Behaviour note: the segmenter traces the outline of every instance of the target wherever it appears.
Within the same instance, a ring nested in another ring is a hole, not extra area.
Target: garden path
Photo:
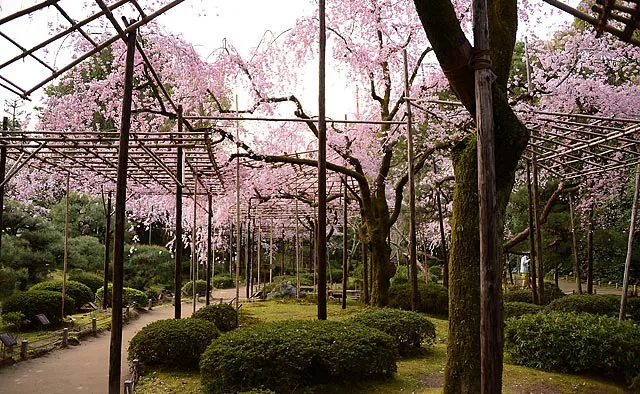
[[[71,347],[67,349],[54,351],[45,356],[18,363],[10,367],[0,369],[0,394],[68,394],[72,393],[93,394],[100,394],[107,393],[109,348],[110,344],[110,335],[106,332],[95,337],[86,337],[79,346]],[[154,321],[174,317],[174,309],[169,305],[158,307],[141,315],[136,319],[131,321],[123,327],[122,372],[122,382],[130,378],[126,351],[130,340],[139,329]],[[213,298],[222,298],[227,301],[235,298],[235,289],[215,290],[212,294]],[[184,303],[182,307],[182,317],[188,317],[192,312],[191,303]],[[240,289],[240,294],[244,294],[244,289]],[[202,302],[198,307],[205,306]]]

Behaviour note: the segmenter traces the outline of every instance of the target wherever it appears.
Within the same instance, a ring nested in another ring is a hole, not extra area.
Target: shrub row
[[[203,355],[200,364],[202,382],[211,393],[236,393],[256,387],[264,387],[278,392],[289,391],[295,387],[332,382],[357,382],[369,377],[389,375],[396,371],[397,350],[393,340],[389,335],[368,328],[359,324],[328,321],[286,321],[250,326],[229,332],[212,342]]]
[[[94,273],[74,270],[69,273],[69,279],[73,281],[79,282],[85,285],[90,288],[94,295],[98,288],[103,287],[104,281],[103,277]]]
[[[506,319],[514,317],[519,317],[526,314],[534,314],[539,312],[542,310],[541,306],[529,303],[523,302],[504,302],[504,308],[503,313],[505,321]]]
[[[146,306],[148,302],[148,298],[146,294],[139,290],[127,287],[123,287],[123,306],[131,306],[135,304],[137,306],[142,307]],[[101,286],[96,292],[96,297],[95,295],[96,302],[102,304],[104,290]],[[107,298],[112,299],[112,286],[111,282],[108,286]]]
[[[38,314],[44,314],[53,325],[61,324],[62,318],[61,314],[62,306],[62,300],[61,293],[53,291],[43,290],[31,290],[26,292],[17,292],[3,301],[3,314],[14,312],[22,313],[26,319],[30,321],[32,327],[37,327],[39,321],[34,317]],[[73,298],[65,295],[65,314],[71,314],[74,312],[75,302]]]
[[[503,294],[503,302],[519,302],[532,303],[532,290],[516,290],[514,291],[508,291]],[[544,282],[544,300],[543,305],[546,305],[555,300],[561,298],[565,297],[565,295],[560,288],[553,283],[549,282]]]
[[[91,302],[94,298],[94,294],[89,287],[79,282],[68,280],[66,283],[66,294],[70,296],[74,301],[72,312],[79,310],[85,303]],[[62,292],[63,284],[63,280],[52,280],[38,283],[32,286],[28,291],[52,291],[60,293]]]
[[[420,300],[417,311],[442,316],[447,316],[448,312],[448,293],[447,289],[440,285],[432,283],[418,283],[418,288]],[[409,283],[403,283],[399,284],[394,284],[390,287],[389,294],[389,306],[395,308],[407,310],[411,310],[410,299],[410,294],[411,288]]]

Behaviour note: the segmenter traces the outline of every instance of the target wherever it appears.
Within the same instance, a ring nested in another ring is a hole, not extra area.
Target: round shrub
[[[515,290],[511,291],[503,293],[503,302],[506,303],[512,302],[527,303],[532,303],[532,292],[527,290]]]
[[[38,314],[44,314],[53,325],[61,324],[62,318],[61,314],[62,304],[62,300],[61,293],[55,291],[41,290],[32,290],[25,292],[21,292],[15,293],[2,302],[3,314],[11,312],[20,312],[30,321],[32,327],[37,327],[39,321],[34,317]],[[74,312],[75,302],[72,297],[65,295],[65,314],[71,314]]]
[[[622,379],[629,383],[640,371],[640,360],[637,356],[640,352],[640,330],[625,322],[621,323],[615,318],[588,314],[549,312],[508,319],[505,328],[505,349],[515,363],[531,367],[554,371],[575,373],[587,372],[606,377]]]
[[[92,273],[80,271],[72,271],[69,275],[69,279],[73,281],[79,282],[85,285],[90,288],[94,295],[98,288],[102,287],[104,283],[104,279],[102,276]]]
[[[212,343],[202,356],[200,367],[203,385],[212,393],[235,393],[255,387],[262,387],[281,392],[287,392],[296,387],[332,382],[355,382],[375,376],[387,376],[396,371],[397,350],[392,338],[388,335],[358,324],[329,321],[305,321],[299,320],[253,325],[226,333]]]
[[[529,303],[521,302],[504,302],[504,318],[505,320],[512,317],[519,317],[526,314],[534,314],[540,312],[542,308],[541,306]]]
[[[206,290],[206,281],[204,280],[198,279],[195,284],[195,288],[196,294],[198,294],[202,296],[205,296]],[[190,281],[185,284],[184,284],[182,288],[183,294],[185,293],[189,296],[193,296],[193,283],[194,282]]]
[[[552,301],[546,308],[547,311],[586,313],[600,315],[617,316],[619,311],[619,297],[607,295],[593,295],[584,294],[580,295],[572,295]]]
[[[433,267],[429,267],[428,271],[431,277],[436,279],[438,281],[442,279],[442,267],[440,266],[431,266]]]
[[[233,278],[226,276],[215,276],[212,281],[212,287],[219,289],[222,289],[231,288],[235,287],[234,280]]]
[[[632,320],[636,322],[640,322],[640,297],[628,297],[627,300],[626,309],[625,307],[626,312]]]
[[[73,311],[77,311],[85,304],[92,301],[94,299],[94,295],[89,287],[79,282],[68,280],[66,283],[66,292],[75,302]],[[52,280],[38,283],[31,287],[28,291],[37,291],[44,290],[49,291],[62,292],[63,284],[63,280]]]
[[[394,340],[398,348],[400,355],[406,356],[414,354],[420,350],[422,344],[433,345],[435,341],[435,337],[436,333],[434,324],[425,317],[415,312],[390,309],[368,309],[351,318],[349,321],[367,326],[381,331],[391,336]]]
[[[146,306],[148,302],[148,298],[146,294],[139,290],[127,287],[123,287],[123,306],[137,306],[142,307]],[[104,288],[100,287],[96,292],[95,298],[97,302],[102,303]],[[109,282],[107,296],[110,301],[112,297],[112,284]],[[111,301],[108,303],[111,304]]]
[[[566,295],[558,286],[551,282],[544,282],[544,306],[555,300],[561,298],[566,297]]]
[[[191,318],[202,319],[214,323],[219,330],[223,332],[230,331],[237,327],[237,313],[234,307],[229,304],[223,303],[224,304],[211,305],[201,308],[192,314]]]
[[[132,339],[129,344],[128,353],[129,360],[138,359],[143,367],[153,366],[161,368],[187,370],[197,368],[201,355],[210,343],[219,336],[219,331],[213,323],[199,319],[168,319],[150,323],[139,331]]]
[[[447,289],[440,285],[433,283],[425,283],[418,282],[419,299],[418,312],[428,313],[441,316],[448,316],[448,293]],[[411,287],[409,283],[394,284],[389,288],[389,307],[407,310],[411,310],[410,299]]]

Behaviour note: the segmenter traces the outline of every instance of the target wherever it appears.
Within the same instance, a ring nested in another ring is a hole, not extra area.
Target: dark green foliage
[[[515,290],[513,291],[505,292],[503,295],[503,302],[521,302],[532,303],[532,290]],[[554,300],[565,297],[565,295],[560,288],[553,283],[549,282],[544,282],[544,300],[543,305],[547,305]]]
[[[504,306],[503,315],[505,320],[512,317],[519,317],[526,314],[533,314],[537,313],[541,311],[542,307],[531,303],[521,302],[504,302]]]
[[[27,277],[27,269],[15,269],[7,267],[0,267],[0,300],[12,294],[16,289],[17,291],[18,286],[21,281],[26,281]]]
[[[69,279],[73,281],[79,282],[85,285],[91,289],[94,295],[98,288],[102,287],[104,283],[104,278],[100,275],[88,272],[78,271],[72,271],[69,275]]]
[[[67,280],[66,285],[66,292],[75,302],[74,312],[78,310],[85,304],[92,301],[94,299],[94,295],[91,289],[82,283],[70,280]],[[63,286],[63,280],[52,280],[39,283],[31,287],[28,291],[38,291],[42,290],[53,291],[61,293]]]
[[[287,321],[249,326],[224,334],[210,345],[203,355],[200,364],[202,380],[210,393],[235,393],[255,387],[263,387],[282,392],[290,392],[293,388],[331,382],[356,382],[375,376],[387,376],[396,371],[397,349],[391,336],[354,323],[312,320],[314,321]]]
[[[400,355],[405,356],[417,353],[420,349],[422,344],[433,345],[435,341],[435,337],[436,333],[434,324],[425,317],[415,312],[392,309],[367,309],[348,320],[381,331],[391,336],[394,340],[398,348]]]
[[[235,287],[235,283],[233,278],[226,276],[221,275],[219,276],[215,276],[212,281],[212,287],[218,289],[224,289],[231,288]]]
[[[600,315],[617,316],[619,311],[619,297],[607,295],[591,295],[584,294],[580,295],[573,295],[555,300],[545,307],[547,311],[586,313]]]
[[[3,313],[14,312],[21,312],[31,323],[32,327],[37,327],[37,322],[35,315],[43,313],[54,326],[62,322],[61,312],[62,306],[62,300],[61,293],[53,291],[43,290],[33,290],[31,291],[15,293],[3,301]],[[65,314],[72,314],[75,306],[75,302],[71,296],[65,296]]]
[[[503,300],[505,303],[509,302],[532,303],[532,292],[527,290],[514,290],[512,291],[508,291],[503,294]]]
[[[260,388],[261,389],[252,389],[248,391],[244,391],[241,393],[238,394],[276,394],[276,392],[272,391],[272,390]]]
[[[201,296],[205,296],[206,290],[206,281],[199,279],[197,279],[195,285],[196,289],[195,290],[196,294],[198,294]],[[184,295],[185,291],[188,296],[192,296],[193,294],[193,283],[194,282],[190,281],[186,283],[185,283],[182,288],[183,293]]]
[[[188,370],[197,368],[201,355],[210,343],[219,336],[219,331],[213,323],[199,319],[168,319],[154,322],[149,324],[140,330],[132,339],[129,344],[128,353],[129,360],[138,359],[144,367],[151,366],[170,369]]]
[[[630,382],[640,371],[640,360],[637,356],[640,352],[640,330],[627,323],[619,323],[616,318],[587,314],[551,312],[524,316],[507,320],[505,330],[505,349],[515,363],[531,367],[554,371],[578,373],[587,372],[602,376],[621,379]]]
[[[133,306],[134,304],[139,307],[143,307],[147,305],[148,301],[147,295],[143,292],[139,290],[127,287],[123,287],[123,306]],[[100,287],[96,292],[95,298],[97,302],[101,304],[103,297],[103,287]],[[110,300],[112,296],[112,285],[113,284],[109,283],[107,295]],[[109,300],[109,306],[111,303]]]
[[[329,271],[331,271],[331,278],[327,272],[327,280],[331,279],[332,283],[340,283],[342,282],[343,274],[342,269],[337,269],[333,268]]]
[[[544,306],[555,300],[561,298],[565,297],[566,295],[555,283],[549,282],[544,282]]]
[[[627,298],[627,302],[625,310],[627,315],[634,321],[636,322],[640,322],[640,297],[629,297],[631,298]]]
[[[69,239],[69,254],[68,259],[70,267],[87,271],[95,271],[103,269],[105,248],[103,244],[96,238],[93,236],[84,235]]]
[[[274,276],[272,282],[275,283],[286,282],[290,282],[295,285],[297,282],[297,276],[286,276]],[[313,286],[313,278],[312,274],[300,274],[300,284],[303,286]],[[335,284],[335,278],[334,281]],[[328,276],[327,279],[328,281]]]
[[[426,283],[418,282],[418,288],[420,300],[417,312],[428,313],[441,316],[446,316],[448,312],[448,294],[447,289],[440,285],[432,283]],[[411,310],[410,299],[410,283],[395,284],[394,282],[389,291],[389,307],[407,310]]]
[[[136,244],[132,245],[127,245],[126,250],[129,251],[124,263],[124,268],[125,282],[127,286],[141,290],[145,289],[152,285],[160,284],[164,285],[173,283],[174,267],[175,262],[170,253],[165,247],[154,245],[147,245]]]
[[[431,268],[430,266],[428,271],[431,277],[431,278],[435,278],[435,280],[440,281],[442,278],[442,267],[440,266],[432,266]]]
[[[223,304],[211,305],[202,308],[193,313],[191,317],[194,318],[206,320],[215,324],[218,329],[223,332],[230,331],[237,327],[237,312],[232,305],[225,303],[221,303]]]

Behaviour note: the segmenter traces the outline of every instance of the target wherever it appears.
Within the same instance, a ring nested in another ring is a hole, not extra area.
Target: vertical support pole
[[[239,130],[240,126],[239,121],[236,121],[236,198],[236,224],[237,228],[236,245],[235,283],[236,285],[235,310],[239,311],[239,280],[241,245],[241,238],[240,234],[241,224],[240,199],[240,178],[239,171],[240,173],[239,152]],[[238,98],[236,94],[235,100],[236,112],[236,118],[239,118],[238,107]]]
[[[443,258],[443,286],[448,289],[449,279],[449,268],[448,270],[449,265],[448,250],[446,242],[446,236],[444,228],[443,215],[442,207],[441,202],[441,183],[436,183],[436,196],[439,218],[439,224],[441,243],[441,247]],[[425,249],[425,255],[426,253],[426,247]]]
[[[258,221],[258,232],[257,253],[257,287],[258,291],[260,290],[261,278],[262,253],[261,244],[261,232],[262,230],[260,221]]]
[[[362,243],[361,255],[363,267],[363,293],[364,291],[363,299],[365,306],[369,304],[370,300],[369,283],[369,272],[367,252],[367,244],[363,238]]]
[[[296,274],[296,297],[299,298],[300,296],[300,252],[299,229],[299,215],[298,200],[296,197],[295,204],[295,252]]]
[[[630,223],[626,258],[623,279],[623,284],[619,316],[619,320],[622,321],[625,317],[625,313],[629,280],[629,273],[633,249],[633,244],[635,229],[635,225],[637,213],[637,209],[640,187],[640,164],[638,164],[636,168],[636,173],[635,186]]]
[[[407,50],[403,49],[404,71],[404,93],[406,106],[407,120],[406,136],[407,142],[407,155],[408,159],[407,163],[408,183],[409,205],[409,264],[411,289],[410,298],[411,310],[416,311],[419,301],[417,271],[417,249],[415,201],[414,157],[414,153],[412,131],[412,116],[410,98],[410,91],[408,69]]]
[[[126,180],[128,160],[129,133],[131,126],[131,112],[133,88],[134,61],[136,38],[136,29],[127,35],[127,48],[122,113],[120,125],[121,129],[119,141],[118,166],[116,193],[114,250],[113,273],[113,288],[111,334],[110,345],[109,382],[109,394],[120,394],[122,337],[122,324],[123,320],[122,311],[123,272],[124,252],[124,237],[126,217]]]
[[[593,294],[593,223],[594,209],[594,205],[592,202],[590,205],[588,226],[587,241],[587,255],[586,259],[587,267],[587,294]]]
[[[104,268],[103,292],[102,309],[105,310],[107,309],[109,297],[108,296],[109,273],[110,263],[110,246],[111,234],[112,194],[111,192],[108,193],[107,206],[105,212],[105,243]]]
[[[282,235],[281,242],[282,248],[281,252],[282,254],[280,275],[285,275],[285,227],[283,222],[282,227]]]
[[[580,267],[578,262],[577,249],[577,237],[575,233],[574,212],[574,205],[573,194],[571,193],[569,194],[570,216],[570,220],[572,239],[572,257],[573,261],[574,273],[576,280],[578,294],[582,294],[582,289]]]
[[[533,203],[534,208],[535,230],[536,260],[538,280],[537,282],[538,288],[538,297],[540,305],[544,305],[544,267],[542,253],[542,231],[540,217],[541,213],[538,174],[537,156],[535,152],[533,152],[532,157],[533,187],[533,192],[534,196]],[[535,277],[535,272],[532,273]]]
[[[61,304],[62,306],[61,316],[64,318],[65,314],[65,302],[67,279],[68,264],[69,246],[69,216],[70,194],[70,175],[67,171],[66,188],[65,213],[65,237],[64,246],[63,269],[62,296]]]
[[[192,312],[195,313],[196,309],[197,299],[198,297],[196,293],[196,283],[199,278],[198,272],[199,270],[198,264],[197,249],[197,199],[198,179],[198,175],[195,173],[193,173],[194,178],[193,201],[193,214],[192,237],[191,251],[192,271],[193,275],[192,280],[192,295],[193,299]]]
[[[206,287],[205,304],[207,307],[210,303],[211,283],[213,267],[211,266],[216,262],[213,255],[212,244],[212,219],[213,215],[212,208],[212,197],[211,193],[208,193],[208,207],[207,212],[208,212],[207,235],[207,260],[206,283]]]
[[[95,317],[93,317],[91,321],[92,334],[95,336],[97,336],[97,321]]]
[[[23,339],[21,343],[20,354],[20,358],[23,362],[24,361],[27,359],[28,345],[28,340],[24,339]]]
[[[183,233],[182,228],[182,199],[184,179],[184,170],[183,165],[184,159],[182,146],[178,145],[177,150],[177,160],[176,177],[178,181],[176,185],[176,205],[175,209],[176,213],[175,224],[175,253],[174,276],[174,319],[181,319],[181,302],[182,280],[182,264],[183,242],[182,237]],[[178,138],[182,138],[183,127],[182,106],[178,105]]]
[[[325,95],[326,41],[325,0],[319,0],[319,88],[318,99],[319,103],[318,130],[318,241],[317,245],[318,277],[318,320],[327,320],[327,284],[326,280],[327,262],[326,227],[326,120]]]
[[[251,279],[250,256],[251,234],[252,234],[251,221],[250,211],[251,207],[251,202],[249,201],[246,226],[247,231],[246,238],[244,260],[245,258],[245,283],[246,287],[245,291],[247,300],[251,297],[250,289]]]
[[[233,224],[231,221],[229,224],[229,275],[231,279],[233,272],[232,266],[233,268]]]
[[[252,230],[250,234],[248,246],[249,265],[250,279],[250,293],[252,297],[254,294],[254,284],[255,280],[254,275],[254,266],[255,258],[254,251],[255,245],[256,223],[255,215],[252,219]]]
[[[502,265],[499,259],[498,214],[496,203],[495,149],[492,92],[492,75],[489,42],[488,9],[486,0],[475,0],[473,4],[474,58],[475,80],[477,139],[480,254],[480,268],[481,320],[480,325],[481,363],[481,390],[483,394],[502,392],[502,333],[503,323],[501,313],[501,277]]]
[[[537,288],[536,270],[535,269],[536,266],[535,262],[536,258],[535,235],[534,220],[533,197],[531,175],[531,162],[527,160],[527,178],[528,200],[529,240],[530,256],[529,267],[529,271],[527,274],[529,277],[532,289],[532,302],[535,304],[539,304],[539,300]]]
[[[273,266],[274,268],[273,261],[273,222],[270,228],[270,261],[269,280],[269,284],[273,283],[272,282],[273,276]]]
[[[4,184],[4,180],[6,175],[6,171],[7,149],[3,143],[0,147],[0,180],[3,184],[0,187],[0,255],[2,250],[2,234],[4,230],[3,211],[4,213],[4,193],[5,189]],[[2,131],[7,131],[9,121],[8,117],[3,117],[2,126]]]
[[[348,192],[346,176],[343,179],[343,188],[344,192],[343,197],[343,226],[342,224],[343,235],[342,252],[343,256],[342,263],[342,275],[343,273],[342,282],[342,309],[346,309],[347,284],[348,268],[348,242],[347,238],[348,230],[348,218],[347,216],[348,202],[347,198]]]
[[[62,335],[62,347],[68,347],[68,328],[63,328]]]

